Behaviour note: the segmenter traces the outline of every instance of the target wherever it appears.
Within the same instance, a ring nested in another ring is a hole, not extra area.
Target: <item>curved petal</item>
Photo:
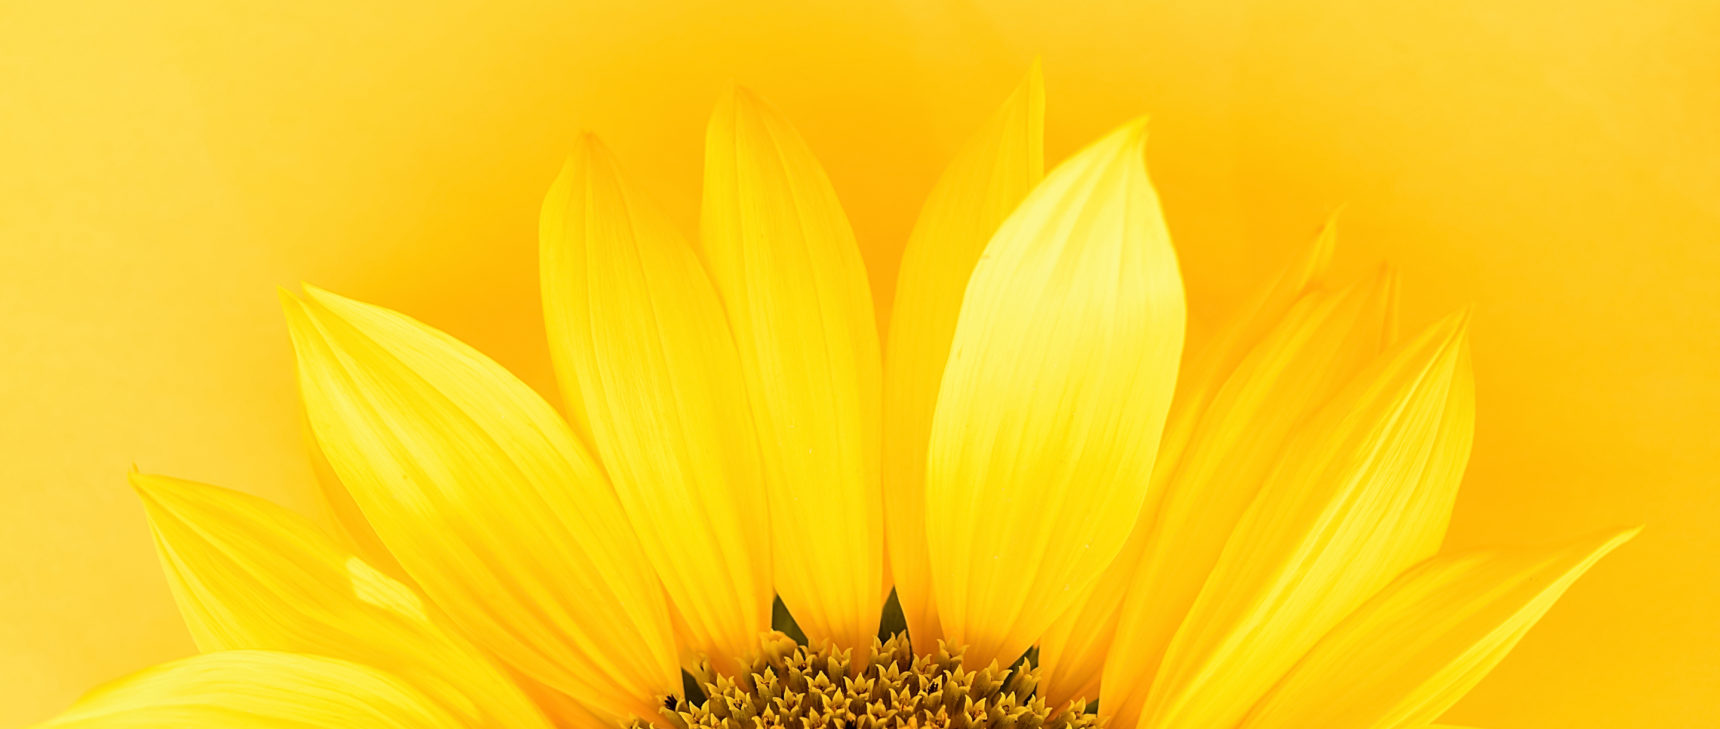
[[[883,488],[885,525],[892,578],[912,640],[924,650],[943,637],[932,598],[926,541],[925,484],[926,448],[938,391],[970,273],[999,224],[1043,177],[1043,78],[1037,62],[1021,85],[949,165],[929,195],[903,252],[884,362],[884,415]]]
[[[661,589],[607,481],[569,429],[544,400],[494,362],[448,336],[397,313],[310,288],[306,303],[284,296],[306,408],[321,448],[373,527],[412,578],[466,636],[525,675],[570,696],[608,719],[655,715],[655,697],[679,692],[674,641]]]
[[[227,489],[164,477],[133,473],[130,480],[144,501],[163,566],[188,628],[202,651],[255,649],[319,655],[362,663],[402,678],[470,727],[544,727],[549,724],[513,682],[474,647],[437,624],[416,592],[374,568],[295,513],[258,498]]]
[[[1309,421],[1291,443],[1240,521],[1168,648],[1143,712],[1142,727],[1187,727],[1231,726],[1324,632],[1406,568],[1434,553],[1442,539],[1473,435],[1473,387],[1466,338],[1467,313],[1451,317],[1387,353]]]
[[[1102,673],[1113,640],[1124,600],[1135,577],[1136,567],[1154,525],[1154,514],[1164,497],[1163,486],[1173,472],[1195,424],[1218,388],[1226,382],[1242,358],[1283,319],[1290,307],[1307,292],[1314,289],[1326,275],[1334,245],[1334,226],[1330,221],[1309,247],[1243,308],[1196,357],[1186,357],[1167,419],[1149,493],[1125,547],[1072,610],[1066,612],[1040,640],[1039,666],[1041,670],[1040,692],[1055,706],[1076,698],[1098,698]],[[1098,708],[1109,719],[1119,714],[1121,690],[1112,690]],[[1145,695],[1134,697],[1135,712]],[[1156,668],[1157,654],[1150,662]]]
[[[409,581],[402,567],[381,541],[346,488],[329,464],[311,429],[308,417],[301,408],[299,412],[301,429],[306,448],[306,452],[322,503],[340,541],[365,560],[398,580]]]
[[[123,729],[172,726],[213,726],[249,729],[463,729],[462,723],[399,679],[369,667],[325,657],[265,651],[228,651],[206,654],[150,668],[91,691],[61,715],[39,726],[60,729]]]
[[[691,648],[723,668],[756,648],[759,635],[770,630],[772,598],[769,522],[758,446],[738,357],[719,298],[694,250],[664,217],[625,180],[615,158],[595,137],[584,136],[544,200],[546,223],[541,243],[542,289],[551,346],[564,390],[578,390],[569,406],[585,408],[594,442],[644,550],[682,619]]]
[[[1323,287],[1329,274],[1335,250],[1339,211],[1333,213],[1308,247],[1253,298],[1245,302],[1213,339],[1204,345],[1179,377],[1175,399],[1161,442],[1155,478],[1162,478],[1165,470],[1175,465],[1208,404],[1242,361],[1282,319],[1305,293]]]
[[[1091,698],[1099,696],[1102,670],[1110,650],[1118,619],[1162,496],[1162,486],[1173,472],[1193,427],[1214,394],[1246,354],[1281,320],[1288,309],[1306,292],[1314,289],[1328,272],[1334,246],[1333,224],[1328,223],[1311,245],[1237,313],[1197,355],[1185,358],[1161,440],[1151,487],[1128,542],[1097,581],[1077,602],[1077,608],[1063,614],[1040,642],[1041,692],[1054,706],[1076,698]],[[1099,708],[1109,718],[1117,713],[1116,691]]]
[[[1395,318],[1396,277],[1388,268],[1366,281],[1336,292],[1314,292],[1303,296],[1241,361],[1211,399],[1193,429],[1178,464],[1162,477],[1154,512],[1140,555],[1126,581],[1128,592],[1119,611],[1111,649],[1104,667],[1105,714],[1126,727],[1134,721],[1169,642],[1202,588],[1236,526],[1296,430],[1384,350]]]
[[[1490,672],[1573,583],[1604,556],[1636,535],[1636,529],[1555,549],[1456,555],[1431,559],[1397,579],[1326,635],[1248,716],[1240,729],[1292,729],[1315,726],[1324,729],[1396,729],[1422,726],[1440,716]]]
[[[1016,659],[1066,611],[1123,547],[1147,491],[1155,449],[1171,398],[1183,336],[1185,306],[1175,257],[1144,165],[1145,123],[1142,119],[1106,136],[1053,171],[998,229],[968,284],[938,398],[929,444],[926,494],[930,549],[938,555],[931,572],[942,628],[978,664]]]
[[[746,90],[735,89],[720,102],[708,125],[701,242],[714,282],[728,312],[759,431],[769,493],[776,589],[807,634],[853,648],[869,645],[875,636],[885,592],[879,471],[881,366],[875,316],[865,270],[855,239],[830,183],[806,144],[785,120]]]

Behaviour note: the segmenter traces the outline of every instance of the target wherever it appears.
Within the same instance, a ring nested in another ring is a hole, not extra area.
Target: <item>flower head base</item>
[[[1093,729],[1100,724],[1096,715],[1085,712],[1085,701],[1066,707],[1051,707],[1035,693],[1039,671],[1024,661],[1007,670],[995,662],[974,670],[964,666],[961,653],[940,644],[937,649],[917,656],[903,633],[863,650],[837,649],[827,642],[807,647],[778,632],[763,638],[760,651],[746,664],[744,676],[721,676],[703,686],[707,698],[688,697],[687,704],[664,709],[663,716],[679,729],[751,729],[769,727],[804,729],[919,727],[927,729]],[[634,720],[629,729],[650,729],[651,724]]]
[[[726,96],[708,126],[704,203],[696,241],[654,208],[596,139],[584,136],[545,199],[540,226],[545,315],[565,412],[476,350],[406,315],[313,288],[283,296],[306,410],[341,539],[270,503],[220,488],[134,473],[171,586],[203,655],[94,692],[52,725],[99,729],[164,722],[282,729],[392,727],[750,729],[756,728],[1143,729],[1422,729],[1485,675],[1585,570],[1632,535],[1624,531],[1549,549],[1442,555],[1442,541],[1473,441],[1474,389],[1464,312],[1400,337],[1392,271],[1344,286],[1331,281],[1332,225],[1195,357],[1183,358],[1185,306],[1176,254],[1144,162],[1145,122],[1129,122],[1045,173],[1041,142],[1043,93],[1036,68],[933,188],[905,250],[889,341],[880,347],[865,267],[833,186],[788,120],[745,91]],[[892,589],[919,656],[903,637],[873,639]],[[780,599],[810,639],[804,646],[771,633],[773,599]],[[683,694],[682,669],[708,674],[707,699]],[[1001,669],[1037,649],[1037,663]]]

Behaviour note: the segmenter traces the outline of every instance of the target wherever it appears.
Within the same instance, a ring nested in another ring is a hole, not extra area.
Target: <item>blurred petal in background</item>
[[[94,683],[192,651],[154,557],[141,506],[123,480],[129,465],[240,488],[315,514],[314,486],[302,451],[289,348],[272,287],[304,280],[411,313],[476,345],[546,392],[552,388],[536,291],[536,207],[579,128],[600,133],[690,233],[695,229],[702,133],[710,105],[730,80],[754,87],[795,120],[830,172],[867,254],[880,311],[887,311],[897,258],[922,196],[952,152],[1041,54],[1047,78],[1048,163],[1139,111],[1155,115],[1149,158],[1188,277],[1195,336],[1305,242],[1330,210],[1344,202],[1339,267],[1359,274],[1384,257],[1402,266],[1408,326],[1474,301],[1477,443],[1449,545],[1541,543],[1639,522],[1648,530],[1578,586],[1449,720],[1502,728],[1700,726],[1720,721],[1720,362],[1720,7],[1706,0],[1375,3],[1314,0],[1060,4],[950,0],[873,5],[789,2],[584,3],[549,0],[475,4],[194,1],[144,4],[71,0],[0,7],[0,572],[0,728],[46,718]]]

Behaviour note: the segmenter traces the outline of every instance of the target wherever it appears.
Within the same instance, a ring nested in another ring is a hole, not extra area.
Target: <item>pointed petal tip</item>
[[[1106,164],[1125,162],[1139,165],[1141,170],[1145,172],[1145,160],[1144,155],[1148,134],[1149,116],[1141,115],[1117,127],[1110,133],[1092,143],[1076,157],[1095,155]]]
[[[585,162],[592,160],[609,160],[612,156],[612,152],[599,135],[589,130],[581,130],[576,136],[575,144],[569,159],[570,165],[575,159]]]
[[[730,81],[720,94],[716,106],[717,111],[729,114],[754,114],[768,107],[757,92],[746,86]]]
[[[1324,269],[1329,266],[1335,252],[1339,222],[1339,216],[1343,209],[1342,204],[1329,215],[1317,234],[1309,255],[1309,269]]]
[[[1439,344],[1439,350],[1444,350],[1461,344],[1466,346],[1469,329],[1473,316],[1473,305],[1466,305],[1446,315],[1432,325],[1427,330]]]
[[[1119,128],[1119,133],[1127,136],[1132,143],[1144,146],[1148,132],[1149,123],[1151,117],[1147,114],[1142,114],[1124,123]]]
[[[156,474],[133,472],[128,475],[128,482],[145,507],[151,522],[156,522],[174,511],[170,506],[174,503],[183,503],[183,493],[190,483]]]
[[[619,163],[613,152],[601,138],[593,132],[586,130],[579,133],[563,165],[558,183],[569,180],[569,175],[582,175],[589,182],[590,177],[595,174],[603,179],[619,177]]]
[[[1634,540],[1646,528],[1646,524],[1640,524],[1630,527],[1624,528],[1612,533],[1603,543],[1603,554]]]
[[[310,302],[326,305],[330,301],[343,301],[348,299],[328,290],[307,282],[302,282],[301,287],[305,296]]]
[[[283,308],[289,312],[303,305],[295,294],[288,287],[276,285],[276,289],[277,297]]]
[[[309,283],[302,284],[305,294],[303,304],[306,315],[326,323],[331,316],[339,320],[351,320],[355,313],[383,309],[383,307],[334,292]]]
[[[150,476],[139,471],[135,463],[127,474],[127,481],[135,493],[147,503],[152,500],[152,494],[155,490],[156,485]]]

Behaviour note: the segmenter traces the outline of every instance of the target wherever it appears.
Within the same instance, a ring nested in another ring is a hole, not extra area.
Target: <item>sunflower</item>
[[[1495,666],[1573,581],[1633,530],[1542,549],[1438,553],[1471,444],[1474,410],[1464,311],[1400,338],[1391,270],[1343,286],[1329,281],[1334,225],[1184,365],[1184,298],[1177,263],[1144,162],[1145,120],[1129,123],[1043,174],[1043,88],[1036,68],[944,172],[909,239],[887,341],[881,348],[865,271],[843,210],[809,148],[781,115],[743,89],[721,100],[708,127],[701,234],[691,243],[633,186],[610,151],[584,135],[546,197],[541,218],[541,293],[567,417],[478,351],[407,316],[314,288],[282,296],[335,535],[277,505],[224,488],[134,472],[171,588],[202,655],[151,669],[95,690],[46,726],[467,727],[864,727],[1417,728],[1429,725]]]

